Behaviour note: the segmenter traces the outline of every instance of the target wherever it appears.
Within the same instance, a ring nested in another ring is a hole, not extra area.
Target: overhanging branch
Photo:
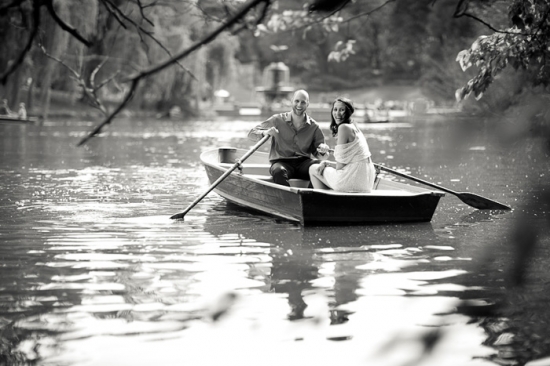
[[[157,73],[161,71],[180,60],[186,57],[201,47],[213,41],[221,33],[231,27],[257,6],[262,3],[270,4],[272,0],[251,0],[248,4],[244,5],[233,17],[213,31],[207,36],[190,47],[176,55],[161,63],[127,78],[126,82],[130,82],[131,86],[124,99],[117,107],[114,111],[109,114],[106,119],[97,126],[84,138],[79,142],[77,146],[81,146],[93,137],[100,133],[104,126],[111,123],[114,118],[129,102],[135,93],[141,80]]]
[[[89,82],[90,86],[86,85],[86,81],[78,71],[68,65],[62,60],[54,56],[49,54],[44,47],[45,46],[40,45],[42,52],[49,58],[59,63],[72,73],[72,77],[77,83],[81,88],[83,92],[88,98],[88,99],[95,108],[100,110],[104,116],[108,116],[108,111],[97,95],[97,91],[99,90],[110,81],[119,73],[118,71],[113,75],[102,82],[101,82],[99,86],[95,87],[95,77],[102,66],[107,62],[107,57],[95,68],[91,74]]]
[[[88,47],[89,47],[93,44],[84,38],[75,28],[68,24],[59,17],[55,11],[53,4],[53,0],[48,0],[45,4],[47,9],[49,13],[57,24],[64,30],[69,33],[78,40]]]
[[[18,56],[14,62],[9,65],[7,69],[4,73],[0,75],[0,83],[5,84],[9,75],[15,71],[22,63],[26,55],[29,51],[36,36],[38,32],[38,28],[40,23],[40,10],[39,6],[34,5],[32,13],[33,17],[33,21],[31,27],[31,31],[29,37],[25,46]]]
[[[100,133],[102,129],[105,125],[110,124],[116,115],[126,106],[133,96],[136,90],[139,83],[139,79],[135,79],[137,80],[132,81],[132,84],[130,88],[124,99],[111,114],[110,113],[107,117],[102,123],[95,127],[93,131],[92,131],[84,138],[79,142],[77,146],[81,146],[87,142],[90,139]]]
[[[133,25],[136,29],[140,37],[141,42],[144,43],[143,39],[142,34],[144,34],[148,37],[160,47],[167,53],[169,57],[172,57],[172,53],[154,36],[152,32],[148,31],[134,21],[129,17],[122,11],[110,0],[101,0],[104,4],[106,8],[110,13],[114,15],[118,22],[125,28],[127,27],[123,24],[123,20],[124,20]],[[138,1],[138,6],[143,19],[147,22],[152,26],[154,25],[143,13],[143,9],[145,6]],[[180,63],[176,62],[177,64],[195,80],[198,79],[192,74],[190,70]]]

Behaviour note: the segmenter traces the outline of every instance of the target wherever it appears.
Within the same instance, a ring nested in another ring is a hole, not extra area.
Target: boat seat
[[[269,169],[270,168],[270,164],[256,164],[244,162],[244,163],[241,164],[242,167],[255,168],[265,168]],[[235,164],[233,163],[218,163],[219,166],[225,168],[230,168]]]
[[[260,180],[269,182],[273,182],[272,176],[270,175],[251,174],[245,174],[246,177],[250,177],[251,178]]]
[[[310,184],[310,180],[294,179],[289,179],[289,183],[291,187],[298,188],[308,188]],[[271,175],[249,174],[245,174],[246,177],[250,177],[251,178],[273,183],[273,179]]]
[[[375,195],[390,196],[408,196],[416,194],[416,192],[411,192],[403,190],[393,189],[375,189],[377,190],[373,190],[369,193],[367,194],[377,196]]]
[[[271,165],[269,164],[258,164],[248,163],[246,162],[241,164],[242,166],[250,168],[262,168],[269,169]]]
[[[239,169],[244,173],[242,174],[260,175],[264,175],[269,174],[270,165],[268,164],[256,164],[246,163],[246,162],[241,164],[241,168]],[[234,164],[228,163],[219,163],[220,167],[228,169],[234,166]]]
[[[373,190],[369,193],[355,193],[343,192],[331,190],[321,190],[326,194],[335,195],[350,196],[357,195],[380,196],[388,197],[389,196],[413,196],[419,194],[415,192],[410,192],[402,190]],[[314,191],[320,191],[319,189]]]

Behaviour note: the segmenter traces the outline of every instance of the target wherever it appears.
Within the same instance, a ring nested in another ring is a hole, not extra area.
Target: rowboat
[[[214,187],[214,191],[228,201],[240,206],[280,218],[296,222],[304,226],[330,224],[359,224],[403,222],[430,222],[439,202],[445,194],[440,191],[425,189],[377,176],[374,189],[371,193],[348,193],[308,188],[309,181],[294,179],[290,180],[290,187],[275,184],[269,173],[268,153],[255,151],[240,164],[239,168],[232,172]],[[223,147],[202,152],[200,158],[211,184],[217,181],[230,169],[235,166],[235,162],[248,151],[231,147]]]
[[[33,123],[38,121],[38,119],[34,117],[30,117],[25,119],[22,119],[16,116],[14,116],[0,115],[0,122],[10,122],[29,123]]]

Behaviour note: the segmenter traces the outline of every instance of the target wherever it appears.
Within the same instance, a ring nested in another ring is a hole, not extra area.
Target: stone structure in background
[[[290,106],[290,100],[295,89],[290,84],[290,75],[289,68],[282,62],[273,62],[264,69],[263,78],[263,86],[256,87],[257,94],[262,105],[262,109],[268,112]]]

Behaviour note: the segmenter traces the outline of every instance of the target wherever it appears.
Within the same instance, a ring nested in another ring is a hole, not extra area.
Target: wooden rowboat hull
[[[444,193],[425,189],[377,178],[377,189],[368,194],[356,193],[347,193],[298,187],[286,187],[273,183],[269,174],[268,154],[261,152],[255,152],[242,165],[242,171],[234,171],[215,188],[215,192],[232,203],[270,215],[297,222],[304,225],[409,222],[430,222],[439,201]],[[246,150],[231,149],[231,162],[225,162],[228,148],[207,151],[200,156],[209,180],[212,184],[233,165],[234,158],[244,155]],[[294,180],[291,184],[304,185],[305,181]]]

